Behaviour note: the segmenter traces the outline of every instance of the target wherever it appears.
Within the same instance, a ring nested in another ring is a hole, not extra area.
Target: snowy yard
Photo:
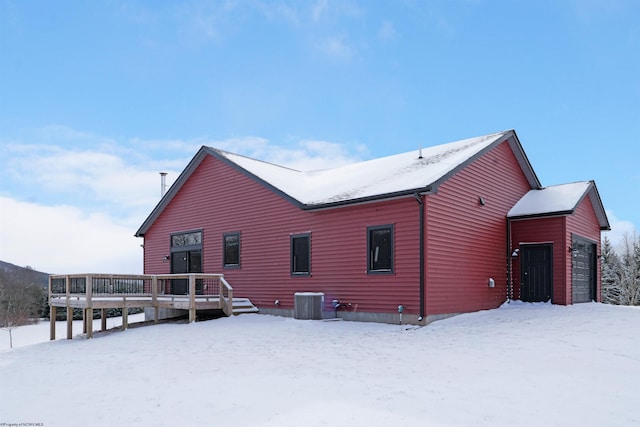
[[[515,302],[496,310],[458,316],[423,328],[407,328],[395,325],[332,321],[304,321],[260,315],[246,315],[190,324],[163,324],[98,335],[93,339],[58,340],[48,343],[48,323],[16,329],[14,350],[8,349],[6,332],[0,331],[0,423],[42,423],[46,426],[106,426],[110,425],[337,426],[423,426],[548,426],[553,425],[616,426],[640,424],[640,309],[591,303],[566,307]],[[57,336],[65,337],[64,325]],[[42,335],[34,339],[32,330]],[[25,345],[38,340],[46,342]]]

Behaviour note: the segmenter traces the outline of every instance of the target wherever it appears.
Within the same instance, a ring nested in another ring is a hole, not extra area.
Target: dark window
[[[368,227],[368,272],[373,273],[389,273],[393,272],[393,225],[383,225],[385,226]]]
[[[223,266],[225,268],[238,268],[240,265],[240,233],[228,233],[223,235],[223,255],[224,253]]]
[[[291,274],[298,275],[310,275],[310,234],[305,234],[291,235]]]

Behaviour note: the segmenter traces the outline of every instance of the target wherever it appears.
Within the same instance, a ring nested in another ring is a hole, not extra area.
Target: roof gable
[[[512,219],[559,215],[568,215],[573,214],[578,206],[585,197],[588,196],[594,208],[596,216],[602,230],[609,230],[610,226],[601,200],[594,181],[582,181],[573,183],[551,186],[539,189],[532,189],[520,199],[508,213],[507,217]]]
[[[513,130],[510,130],[450,143],[330,169],[304,172],[205,146],[201,148],[135,234],[142,237],[178,191],[207,155],[211,155],[233,168],[243,173],[300,208],[305,210],[326,208],[422,193],[433,193],[446,180],[491,149],[507,140],[532,188],[540,188],[540,184]]]
[[[497,133],[385,157],[325,170],[303,172],[279,166],[220,150],[211,149],[216,154],[255,178],[286,195],[303,208],[310,209],[415,193],[433,191],[444,181],[488,150],[508,139],[513,146],[521,149],[513,131],[506,131]],[[525,156],[520,156],[519,160],[524,169],[529,169],[527,177],[533,188],[538,188],[539,184]]]

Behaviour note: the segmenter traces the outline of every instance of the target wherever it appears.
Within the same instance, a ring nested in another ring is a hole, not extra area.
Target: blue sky
[[[614,228],[611,239],[640,228],[640,2],[633,0],[485,1],[481,0],[311,1],[138,1],[134,0],[58,1],[0,1],[0,210],[0,259],[50,272],[104,271],[142,272],[142,241],[131,236],[159,199],[159,170],[167,170],[171,182],[203,144],[307,170],[373,158],[514,128],[544,186],[594,178]]]

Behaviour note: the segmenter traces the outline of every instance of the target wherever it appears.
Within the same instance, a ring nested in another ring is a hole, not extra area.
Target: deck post
[[[128,327],[128,310],[126,302],[126,298],[123,298],[124,303],[122,309],[122,329],[123,331],[127,329]]]
[[[159,313],[159,307],[157,299],[157,285],[158,281],[156,275],[152,276],[152,305],[154,309],[154,323],[158,323]]]
[[[73,331],[72,325],[73,317],[73,309],[70,305],[70,295],[71,279],[68,274],[65,278],[66,297],[67,319],[67,339],[72,339]]]
[[[102,308],[101,311],[101,331],[103,331],[103,332],[107,330],[107,315],[106,311],[108,311],[104,308]]]
[[[93,309],[91,308],[87,308],[84,310],[86,314],[85,317],[85,326],[87,338],[92,338],[93,324]]]
[[[218,288],[219,299],[219,303],[218,307],[223,310],[225,309],[225,305],[223,304],[224,296],[224,288],[223,277],[218,277],[219,289]]]
[[[51,306],[52,284],[52,280],[51,276],[49,276],[48,283],[48,301],[47,299],[50,309],[50,340],[55,340],[55,325],[56,317],[55,306]]]
[[[196,307],[195,298],[196,280],[194,275],[190,273],[189,278],[189,323],[196,321]]]
[[[86,307],[84,307],[82,312],[83,330],[83,334],[86,334],[87,332],[87,311]]]
[[[56,306],[50,306],[50,340],[55,340],[56,326]]]
[[[67,339],[72,339],[73,331],[73,327],[72,323],[73,319],[73,307],[67,305]]]
[[[85,312],[86,312],[85,319],[86,317],[85,326],[85,333],[87,334],[87,338],[92,338],[93,326],[93,318],[92,295],[92,275],[86,275],[85,286],[86,299],[85,303],[86,307]]]

